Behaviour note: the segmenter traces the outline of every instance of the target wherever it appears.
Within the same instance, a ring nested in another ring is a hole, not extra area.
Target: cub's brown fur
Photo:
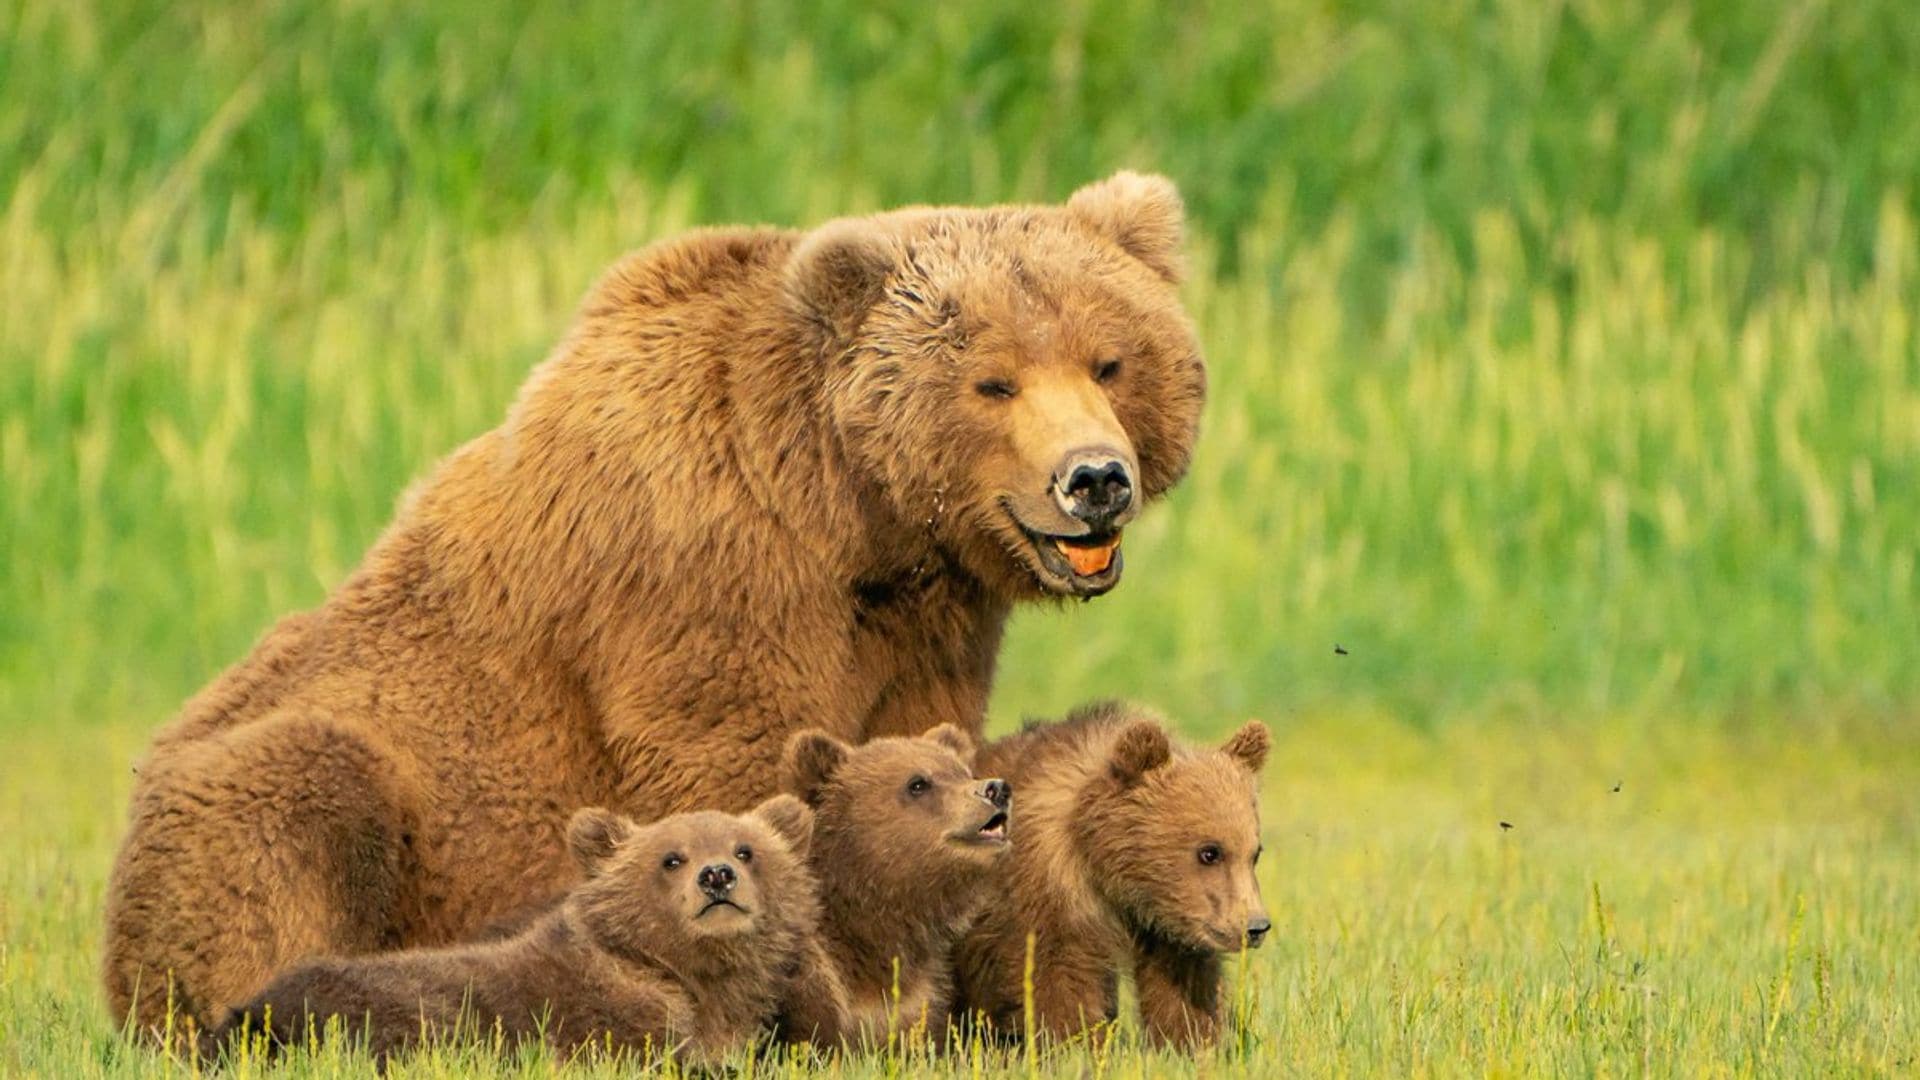
[[[644,1056],[668,1051],[709,1063],[756,1034],[788,997],[808,1002],[811,1014],[837,1030],[844,1021],[844,1001],[830,970],[821,977],[805,969],[823,959],[814,949],[819,908],[804,856],[813,813],[797,800],[783,794],[744,816],[700,811],[642,826],[603,809],[581,810],[571,821],[568,845],[588,877],[558,907],[512,939],[473,945],[301,962],[244,1005],[209,1040],[209,1050],[230,1043],[238,1032],[263,1033],[275,1047],[316,1037],[335,1015],[382,1060],[422,1037],[541,1040],[563,1051],[593,1044]]]
[[[951,951],[991,892],[997,865],[1005,858],[1010,789],[1003,779],[976,779],[971,768],[974,744],[960,729],[943,724],[922,738],[884,737],[854,748],[818,730],[796,734],[788,743],[785,760],[788,790],[804,799],[816,812],[810,861],[821,887],[823,940],[846,988],[856,1035],[869,1044],[883,1044],[889,1029],[908,1033],[917,1028],[939,1043],[949,1026],[952,983]]]
[[[591,292],[565,340],[528,381],[503,424],[453,453],[412,492],[358,569],[320,609],[286,618],[158,735],[139,776],[108,896],[104,972],[110,1008],[151,1030],[172,1001],[204,1026],[296,959],[448,943],[564,889],[576,878],[558,843],[570,808],[601,804],[645,820],[692,808],[743,809],[776,790],[780,747],[799,728],[817,725],[850,742],[952,723],[977,734],[1009,606],[1024,598],[1101,592],[1118,581],[1120,528],[1183,473],[1195,435],[1206,377],[1176,290],[1182,207],[1167,180],[1124,173],[1079,191],[1066,205],[904,210],[798,232],[738,229],[700,232],[622,259]]]
[[[1268,927],[1254,874],[1260,843],[1255,778],[1268,753],[1269,733],[1257,720],[1242,727],[1217,750],[1192,749],[1173,743],[1160,719],[1122,704],[1107,703],[1078,709],[1061,722],[1034,727],[991,744],[980,752],[979,768],[1008,776],[1020,794],[1011,854],[1003,868],[1005,899],[986,908],[958,950],[962,1008],[985,1019],[999,1035],[1022,1034],[1028,932],[1034,935],[1033,1001],[1038,1029],[1059,1038],[1115,1015],[1119,972],[1132,968],[1143,1027],[1155,1041],[1188,1047],[1214,1037],[1222,1015],[1222,953],[1260,942]]]

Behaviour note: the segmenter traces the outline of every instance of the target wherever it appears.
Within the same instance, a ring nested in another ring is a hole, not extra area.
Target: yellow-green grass
[[[1282,221],[1241,236],[1244,267],[1236,278],[1199,272],[1186,290],[1212,360],[1213,390],[1193,470],[1173,498],[1129,531],[1127,579],[1110,598],[1021,618],[1007,648],[1001,706],[1055,710],[1094,693],[1143,694],[1213,724],[1231,712],[1331,702],[1380,705],[1421,723],[1481,709],[1578,715],[1639,708],[1800,716],[1834,704],[1898,715],[1920,697],[1920,361],[1916,361],[1916,231],[1901,202],[1887,200],[1879,224],[1883,258],[1858,281],[1811,260],[1795,281],[1736,305],[1749,249],[1702,228],[1675,258],[1621,228],[1582,220],[1564,235],[1565,285],[1533,281],[1506,213],[1480,215],[1469,260],[1428,236],[1407,264],[1370,267],[1394,301],[1383,323],[1356,326],[1336,284],[1362,265],[1339,221],[1302,240]],[[687,225],[685,209],[638,187],[552,211],[491,234],[447,228],[431,206],[404,203],[367,225],[348,201],[310,210],[307,231],[291,238],[232,207],[220,218],[232,241],[157,258],[148,247],[159,194],[103,192],[93,221],[58,231],[41,220],[47,182],[30,170],[0,217],[0,504],[0,712],[26,724],[157,717],[245,648],[276,614],[318,602],[382,526],[405,485],[456,444],[498,422],[517,384],[563,331],[576,297],[619,251]],[[212,211],[188,206],[171,227],[211,229]]]
[[[1083,1044],[1036,1056],[1045,1075],[1292,1074],[1897,1075],[1920,1065],[1920,756],[1908,733],[1838,721],[1795,733],[1736,733],[1705,723],[1658,725],[1609,720],[1573,731],[1542,724],[1460,722],[1427,734],[1389,717],[1358,714],[1280,723],[1265,795],[1266,854],[1259,875],[1277,930],[1268,946],[1250,955],[1232,996],[1245,1017],[1229,1045],[1194,1062],[1143,1052],[1129,1023],[1105,1049]],[[92,727],[10,740],[0,775],[0,979],[0,1073],[47,1076],[184,1074],[185,1068],[119,1041],[101,1003],[96,976],[103,885],[130,780],[128,764],[145,739],[141,729]],[[395,1076],[546,1075],[552,1060],[451,1049],[402,1066]],[[934,1063],[875,1055],[839,1062],[840,1075],[877,1076],[924,1069],[967,1076],[970,1057]],[[364,1056],[293,1057],[280,1076],[364,1073]],[[984,1055],[987,1073],[1024,1075],[1025,1058]]]

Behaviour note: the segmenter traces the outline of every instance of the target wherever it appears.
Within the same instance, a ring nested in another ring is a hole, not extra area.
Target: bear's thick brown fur
[[[973,743],[959,728],[943,724],[921,738],[883,737],[853,748],[821,731],[804,731],[790,739],[786,754],[787,786],[815,810],[811,863],[821,891],[823,943],[848,994],[854,1040],[883,1046],[890,1031],[942,1043],[949,1027],[952,986],[952,951],[997,882],[996,866],[1006,857],[1010,788],[1001,778],[977,779],[972,771]]]
[[[908,209],[799,232],[731,229],[696,233],[625,258],[591,292],[564,342],[529,379],[503,425],[457,450],[411,493],[361,565],[321,608],[284,619],[240,662],[186,704],[143,761],[108,895],[103,971],[110,1008],[150,1031],[173,1005],[205,1026],[296,959],[448,943],[565,889],[575,878],[558,841],[573,808],[603,804],[646,821],[678,810],[746,808],[774,791],[785,738],[812,725],[852,742],[951,723],[977,734],[1005,618],[1021,598],[1099,593],[1118,581],[1120,528],[1184,472],[1204,395],[1204,364],[1176,294],[1182,207],[1165,179],[1124,173],[1078,191],[1064,206]]]
[[[209,1051],[230,1044],[237,1033],[263,1034],[274,1048],[318,1038],[334,1016],[381,1059],[423,1038],[540,1041],[566,1052],[591,1044],[644,1057],[671,1051],[697,1061],[713,1062],[771,1024],[782,1001],[798,999],[836,1031],[844,1024],[844,1001],[830,969],[823,979],[808,966],[825,960],[815,949],[818,906],[805,852],[813,814],[795,798],[778,795],[748,816],[696,811],[642,826],[602,809],[581,810],[572,820],[568,844],[588,877],[554,910],[509,940],[350,958],[307,959],[272,981],[207,1040]]]
[[[1028,934],[1034,935],[1032,998],[1036,1030],[1061,1038],[1115,1016],[1119,974],[1132,970],[1143,1029],[1155,1042],[1188,1047],[1213,1039],[1223,1015],[1221,954],[1259,943],[1268,926],[1253,869],[1261,849],[1255,778],[1269,750],[1266,726],[1250,721],[1217,749],[1193,749],[1174,743],[1158,717],[1119,703],[1104,703],[1079,709],[1058,723],[1034,726],[982,748],[977,767],[1009,778],[1018,793],[1011,852],[1001,869],[1003,895],[983,911],[957,952],[961,1007],[1003,1037],[1023,1035]]]

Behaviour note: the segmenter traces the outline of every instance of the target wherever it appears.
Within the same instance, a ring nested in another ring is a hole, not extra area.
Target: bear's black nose
[[[1246,932],[1247,944],[1251,947],[1258,947],[1271,928],[1270,920],[1265,915],[1259,915],[1250,919],[1247,925]]]
[[[995,778],[985,781],[982,788],[982,795],[987,801],[998,809],[1005,810],[1009,807],[1012,790],[1010,782],[1002,779]]]
[[[1133,483],[1127,464],[1109,451],[1092,451],[1072,454],[1058,472],[1056,500],[1065,512],[1099,530],[1105,529],[1131,505]]]
[[[702,891],[712,898],[718,899],[727,896],[733,889],[737,881],[737,874],[731,865],[724,863],[707,865],[700,871],[697,880]]]

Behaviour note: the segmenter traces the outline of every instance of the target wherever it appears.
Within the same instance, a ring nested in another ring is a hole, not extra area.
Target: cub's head
[[[1186,471],[1205,392],[1205,372],[1198,345],[1177,295],[1184,212],[1177,192],[1166,178],[1123,172],[1077,191],[1064,206],[915,209],[829,223],[801,242],[785,270],[789,305],[825,360],[830,411],[848,455],[898,519],[999,595],[1099,595],[1121,578],[1121,530]]]
[[[851,746],[817,730],[802,731],[788,741],[784,760],[785,788],[811,806],[816,813],[815,866],[824,875],[846,872],[897,889],[942,889],[964,880],[979,879],[1007,851],[1011,788],[1004,780],[975,778],[971,764],[975,749],[967,736],[951,724],[942,724],[921,737],[886,737]]]
[[[1137,718],[1121,729],[1108,752],[1104,773],[1089,787],[1087,808],[1074,822],[1097,889],[1138,928],[1191,948],[1224,951],[1260,945],[1270,927],[1254,872],[1261,850],[1256,779],[1268,753],[1269,735],[1264,724],[1251,720],[1215,749],[1176,746],[1160,722]]]
[[[813,822],[813,812],[795,798],[776,795],[743,816],[709,811],[678,814],[644,825],[602,808],[583,809],[574,815],[568,829],[569,849],[588,877],[573,895],[596,938],[608,948],[675,957],[725,956],[731,944],[757,947],[769,936],[793,934],[810,925],[817,911],[813,882],[804,862]]]

